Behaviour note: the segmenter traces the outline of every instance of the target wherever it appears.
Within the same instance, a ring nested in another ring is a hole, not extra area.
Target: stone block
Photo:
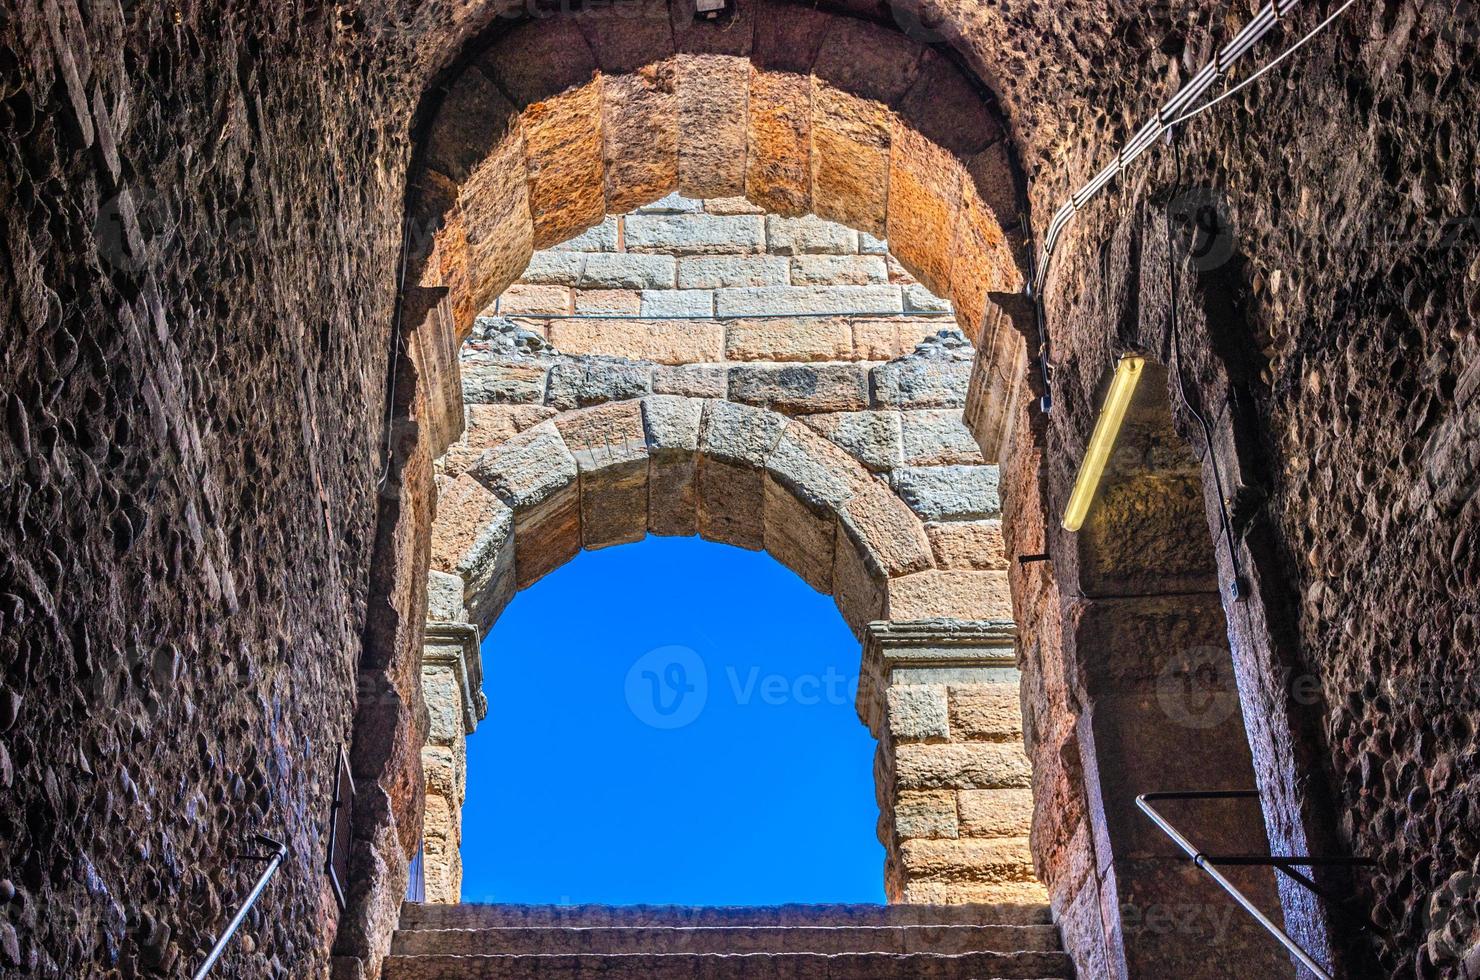
[[[668,256],[628,253],[603,253],[587,255],[580,282],[582,289],[602,288],[639,290],[672,288],[676,280],[676,258]]]
[[[901,413],[903,463],[908,467],[921,467],[947,465],[982,465],[984,461],[976,441],[964,423],[959,409],[925,409]]]
[[[524,589],[574,557],[581,549],[579,484],[572,483],[540,503],[515,513],[515,576],[518,589]]]
[[[517,434],[554,416],[556,410],[540,405],[512,404],[471,404],[465,406],[466,429],[460,444],[478,452],[494,447]]]
[[[759,216],[744,215],[730,216],[699,214],[695,215],[630,215],[625,221],[625,245],[631,252],[662,253],[673,263],[672,256],[714,254],[759,253],[764,251],[764,234],[762,220]]]
[[[531,284],[576,286],[580,284],[586,256],[583,252],[548,249],[533,253],[520,276],[520,281]]]
[[[827,254],[846,255],[858,252],[858,233],[849,227],[808,214],[796,217],[771,214],[766,217],[765,226],[769,252],[776,255],[798,256],[812,254]]]
[[[529,206],[534,225],[534,248],[544,248],[563,241],[600,222],[605,214],[604,172],[600,120],[601,107],[601,80],[566,90],[552,98],[531,105],[523,111],[524,141],[529,174]]]
[[[523,403],[539,404],[545,399],[548,367],[544,362],[500,360],[470,359],[460,365],[463,396],[466,404]]]
[[[766,214],[766,209],[753,203],[743,196],[712,198],[703,202],[703,210],[710,214],[731,215],[745,214],[754,215],[762,215]]]
[[[948,299],[944,299],[936,295],[923,285],[917,282],[901,284],[905,310],[912,313],[931,312],[949,313],[953,311],[953,307]]]
[[[511,130],[476,166],[460,190],[458,211],[466,238],[469,259],[468,280],[476,308],[484,306],[489,298],[496,295],[517,278],[528,265],[533,253],[534,234],[530,219],[527,164],[522,126]]]
[[[516,512],[545,502],[575,483],[578,471],[576,463],[554,423],[545,421],[487,451],[469,471],[469,475],[491,491]]]
[[[954,840],[923,839],[905,841],[900,845],[901,861],[910,880],[932,880],[950,883],[963,882],[995,883],[1000,882],[1030,882],[1036,885],[1027,837],[1007,838],[962,838]]]
[[[886,235],[890,136],[890,111],[878,102],[862,99],[814,79],[812,106],[812,175],[813,209],[817,216],[881,237]]]
[[[729,369],[729,398],[737,402],[765,407],[785,414],[858,410],[867,407],[867,375],[862,367],[850,364],[794,365],[767,365],[737,365]]]
[[[992,742],[968,742],[964,743],[914,743],[897,745],[895,752],[896,785],[901,789],[952,789],[1031,788],[1031,767],[1020,745]]]
[[[888,237],[891,253],[929,289],[939,293],[949,292],[951,279],[952,246],[965,171],[955,157],[896,119],[893,126],[890,165],[888,215]]]
[[[888,252],[888,245],[886,240],[866,233],[859,233],[859,250],[861,254],[885,256]]]
[[[501,315],[565,315],[571,312],[571,289],[562,285],[536,285],[516,283],[504,291],[498,298],[497,312]]]
[[[584,263],[584,253],[606,253],[618,251],[620,216],[616,214],[608,214],[601,222],[573,237],[549,247],[536,255],[554,261],[566,259],[577,260]],[[529,281],[528,274],[524,278]]]
[[[894,319],[899,333],[899,355],[908,355],[916,350],[920,344],[937,335],[943,330],[947,330],[956,326],[954,319],[942,317],[921,317],[905,316]]]
[[[635,459],[623,459],[615,455],[595,468],[582,470],[580,499],[581,503],[580,525],[582,546],[587,549],[595,549],[643,540],[649,528],[649,462],[645,454]]]
[[[791,259],[791,284],[796,285],[857,285],[884,284],[889,281],[886,264],[882,256],[856,255],[802,255]]]
[[[1019,685],[1009,683],[952,685],[949,690],[951,727],[955,738],[969,740],[1022,741],[1023,729]]]
[[[849,534],[839,521],[838,533],[835,540],[833,575],[833,596],[838,609],[855,636],[862,638],[868,623],[880,619],[884,615],[886,596],[883,575],[877,571],[877,562],[868,555],[865,547]]]
[[[892,483],[899,496],[925,521],[961,521],[1000,518],[1001,513],[998,467],[994,466],[949,465],[924,467],[902,467],[892,473]]]
[[[896,836],[901,839],[953,839],[960,836],[961,830],[957,811],[956,792],[948,790],[928,790],[924,791],[902,791],[897,793],[893,809],[893,818]]]
[[[903,308],[899,287],[889,284],[866,285],[741,287],[715,290],[715,314],[724,317],[764,316],[793,316],[800,314],[885,314],[898,312]]]
[[[905,357],[874,367],[871,377],[873,407],[906,409],[933,408],[964,408],[970,380],[971,366],[969,362],[915,357]]]
[[[690,320],[626,320],[556,320],[550,324],[550,342],[565,354],[588,354],[673,365],[720,360],[723,356],[725,338],[723,326],[712,321]]]
[[[1002,137],[1004,131],[999,119],[983,97],[977,85],[970,80],[947,58],[932,50],[926,50],[921,61],[918,74],[900,102],[900,115],[924,138],[961,157],[977,153]]]
[[[906,506],[892,493],[876,481],[857,492],[845,505],[840,514],[840,524],[844,533],[854,541],[866,559],[874,576],[883,578],[904,575],[932,567],[932,558],[923,528]]]
[[[768,73],[756,71],[751,73],[747,133],[745,195],[774,215],[803,215],[811,209],[811,81],[805,73]]]
[[[829,514],[820,515],[800,501],[794,494],[768,475],[763,484],[764,525],[763,542],[766,551],[819,592],[828,593],[832,590],[835,537],[835,519]]]
[[[648,214],[692,214],[706,211],[704,200],[688,197],[677,191],[672,191],[661,198],[632,209],[635,213]]]
[[[925,529],[934,553],[937,567],[949,570],[996,570],[1005,571],[1009,568],[1001,522],[997,520],[960,522],[926,523]]]
[[[995,291],[1012,291],[1021,289],[1013,252],[994,213],[977,195],[967,180],[953,236],[952,281],[949,295],[965,334],[977,344],[983,340],[981,330],[989,303],[988,294]]]
[[[839,446],[873,472],[886,472],[901,465],[901,413],[889,411],[860,411],[852,412],[810,414],[802,417],[802,421]]]
[[[628,289],[578,289],[573,291],[573,302],[574,312],[578,315],[634,316],[639,314],[641,310],[642,295],[640,291]],[[567,353],[589,353],[593,351],[567,351]]]
[[[651,393],[651,364],[606,357],[583,357],[560,361],[551,368],[548,383],[547,402],[554,407],[565,410],[612,401],[641,397]]]
[[[647,439],[640,401],[621,401],[608,403],[560,415],[553,422],[576,463],[583,480],[598,470],[623,463],[639,461],[645,466],[648,452]]]
[[[975,620],[1012,619],[1012,605],[1006,572],[986,571],[949,571],[929,569],[890,579],[888,594],[889,618],[899,620],[945,618]]]
[[[781,317],[734,320],[725,326],[725,357],[735,361],[773,361],[777,362],[847,360],[851,356],[852,340],[851,326],[845,318],[825,317],[786,318]]]
[[[680,289],[709,289],[735,287],[784,285],[789,283],[790,269],[789,260],[783,256],[763,255],[718,255],[714,256],[686,256],[677,261],[677,284]]]
[[[727,397],[728,387],[728,366],[724,364],[691,364],[678,366],[656,366],[652,375],[652,389],[655,394],[675,395],[703,399],[723,399]]]
[[[766,459],[766,469],[773,478],[808,507],[820,514],[833,514],[853,495],[873,482],[867,472],[845,452],[825,438],[799,422],[793,422],[786,429],[775,447]]]
[[[673,289],[669,290],[646,290],[642,293],[641,306],[641,315],[647,317],[708,317],[714,314],[714,297],[712,291],[703,289]]]
[[[744,194],[749,84],[751,68],[748,58],[722,54],[686,54],[678,56],[678,115],[680,132],[691,134],[703,134],[703,138],[682,140],[679,147],[678,187],[682,193],[694,198],[724,197]]]
[[[458,575],[432,568],[428,573],[428,619],[450,622],[464,622],[468,616],[464,601],[464,580]],[[440,563],[446,563],[445,555]]]
[[[761,550],[764,545],[764,475],[762,471],[741,463],[729,462],[714,456],[704,455],[698,460],[698,531],[705,539],[733,545],[751,550]]]
[[[513,532],[513,514],[507,505],[470,477],[463,476],[443,483],[438,491],[437,518],[432,527],[431,568],[457,576],[461,584],[460,605],[465,605],[468,617],[486,628],[512,597],[515,588]]]
[[[649,452],[649,530],[656,534],[689,535],[697,533],[696,453],[700,438],[703,403],[695,399],[657,395],[642,400],[643,423]]]
[[[605,166],[605,191],[608,210],[620,215],[675,186],[679,172],[680,120],[677,67],[672,59],[650,63],[629,74],[605,76],[601,118]],[[592,250],[615,251],[615,235],[610,246]]]
[[[790,423],[784,416],[746,405],[715,400],[705,402],[700,443],[701,454],[725,462],[734,463],[760,470]]]
[[[898,317],[869,318],[852,318],[854,349],[853,358],[862,361],[888,361],[902,354]]]
[[[1026,837],[1030,834],[1033,810],[1032,790],[1028,788],[1002,788],[996,789],[962,790],[957,794],[961,835],[976,837]]]
[[[834,19],[824,38],[813,66],[813,74],[837,89],[854,94],[861,98],[888,104],[896,102],[904,96],[919,75],[925,48],[916,41],[902,37],[898,32],[858,19],[839,17]]]
[[[538,21],[517,26],[503,34],[475,63],[482,72],[497,82],[500,88],[522,108],[551,97],[569,89],[582,87],[592,82],[597,69],[595,56],[572,18],[543,18]]]
[[[644,66],[669,58],[675,53],[674,39],[667,0],[626,0],[619,4],[588,5],[569,15],[579,26],[587,40],[601,70],[609,76],[630,74]],[[552,18],[541,17],[534,22],[539,25]]]
[[[897,743],[939,740],[943,741],[951,737],[947,693],[944,685],[919,685],[894,683],[887,688],[886,695],[889,734]]]

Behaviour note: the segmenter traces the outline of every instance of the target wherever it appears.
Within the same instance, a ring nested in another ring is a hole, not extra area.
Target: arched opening
[[[584,553],[517,595],[482,643],[488,716],[468,739],[466,801],[463,808],[461,901],[548,904],[778,905],[787,902],[882,902],[873,778],[874,741],[854,717],[858,646],[830,602],[768,556],[692,538],[650,537],[642,542]]]

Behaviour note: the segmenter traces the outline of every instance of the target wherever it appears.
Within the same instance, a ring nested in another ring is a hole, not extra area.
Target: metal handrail
[[[1330,900],[1308,877],[1294,870],[1294,866],[1368,866],[1376,863],[1370,859],[1355,857],[1317,857],[1209,854],[1199,849],[1150,804],[1154,800],[1258,799],[1258,791],[1176,791],[1144,793],[1136,797],[1136,805],[1190,857],[1195,865],[1206,873],[1267,931],[1277,939],[1294,957],[1320,980],[1334,980],[1333,976],[1281,928],[1259,909],[1245,894],[1217,869],[1216,865],[1241,866],[1270,866],[1284,873],[1318,896]]]
[[[255,834],[253,840],[274,849],[272,855],[245,855],[268,860],[268,864],[242,905],[215,944],[203,963],[193,976],[193,980],[203,980],[218,960],[268,883],[287,856],[288,850],[287,845],[261,834]]]

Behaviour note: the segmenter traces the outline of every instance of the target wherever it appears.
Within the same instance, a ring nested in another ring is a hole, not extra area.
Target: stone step
[[[402,906],[401,929],[483,929],[524,927],[833,926],[981,925],[1046,925],[1052,922],[1047,904],[912,905],[800,904],[765,907],[698,907],[659,905],[612,906],[592,905],[430,904],[407,903]]]
[[[1073,977],[1068,957],[1061,953],[1035,952],[1005,953],[988,952],[951,955],[868,953],[823,954],[807,953],[558,955],[392,956],[385,961],[383,980],[622,980],[778,980],[782,978],[825,978],[829,980],[905,980],[916,977],[934,980],[1044,980]]]
[[[803,926],[597,927],[536,927],[403,930],[396,935],[392,952],[398,955],[585,954],[687,953],[896,953],[1043,952],[1060,950],[1057,929],[1048,925],[967,925]]]

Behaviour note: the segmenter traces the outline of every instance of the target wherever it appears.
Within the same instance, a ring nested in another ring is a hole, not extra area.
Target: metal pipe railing
[[[268,860],[268,864],[242,905],[221,935],[200,967],[193,976],[193,980],[203,980],[216,963],[271,879],[287,856],[288,850],[286,845],[264,835],[258,834],[252,839],[273,849],[272,855],[247,855]]]
[[[1367,866],[1375,863],[1369,859],[1354,857],[1304,857],[1249,855],[1214,855],[1203,852],[1151,805],[1151,801],[1182,800],[1259,799],[1258,791],[1177,791],[1144,793],[1136,797],[1136,805],[1190,857],[1195,865],[1206,873],[1267,931],[1277,939],[1294,957],[1320,980],[1334,980],[1332,974],[1254,904],[1251,899],[1218,870],[1217,864],[1233,866],[1270,866],[1284,873],[1320,897],[1331,900],[1318,889],[1310,878],[1294,870],[1294,866]]]

